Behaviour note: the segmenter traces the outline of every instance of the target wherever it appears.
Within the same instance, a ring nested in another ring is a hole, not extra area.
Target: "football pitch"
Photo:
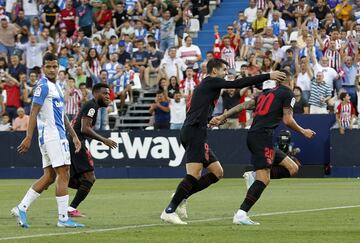
[[[233,213],[237,210],[245,194],[245,187],[243,179],[225,179],[207,189],[195,195],[188,200],[189,225],[181,226],[163,224],[159,218],[160,214],[169,201],[170,196],[180,179],[98,179],[86,201],[78,208],[86,217],[77,219],[78,223],[84,223],[87,227],[83,229],[60,229],[55,226],[57,221],[57,208],[54,196],[54,187],[49,188],[31,207],[28,212],[28,222],[32,228],[24,229],[19,227],[15,219],[10,216],[9,212],[11,208],[17,204],[33,181],[29,180],[0,180],[0,241],[34,242],[208,242],[360,242],[360,180],[354,179],[299,179],[273,180],[263,194],[260,200],[251,211],[252,219],[262,224],[258,226],[240,226],[231,224]],[[75,192],[70,189],[71,199]]]

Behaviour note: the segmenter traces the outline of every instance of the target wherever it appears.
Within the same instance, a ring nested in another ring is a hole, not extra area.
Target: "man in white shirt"
[[[174,95],[174,99],[170,99],[170,129],[173,130],[180,130],[186,117],[186,102],[179,91],[175,91]]]
[[[246,17],[248,22],[251,23],[255,20],[256,20],[257,17],[256,16],[257,11],[256,2],[255,0],[251,0],[249,3],[249,7],[245,9],[244,14]]]
[[[29,39],[28,43],[22,45],[19,41],[16,45],[17,48],[21,50],[25,51],[26,59],[26,65],[27,69],[31,69],[35,67],[41,67],[42,65],[42,59],[43,53],[46,49],[48,45],[48,43],[46,42],[38,43],[36,36],[30,36]]]
[[[165,57],[161,62],[160,67],[160,71],[162,76],[168,79],[173,76],[178,77],[178,81],[183,79],[183,71],[185,71],[187,67],[187,66],[181,58],[177,57],[176,56],[176,47],[171,47],[173,48],[169,48],[168,55],[168,57]]]
[[[199,67],[200,66],[196,63],[201,60],[201,53],[200,49],[197,45],[193,45],[191,36],[187,36],[185,39],[185,46],[180,47],[178,50],[178,55],[185,63],[188,67],[192,67],[194,69],[198,69]]]
[[[330,87],[332,92],[333,90],[335,81],[339,80],[340,78],[339,74],[333,68],[329,67],[329,61],[328,57],[324,56],[321,59],[320,64],[316,62],[315,66],[314,67],[314,73],[322,72],[324,75],[324,80]],[[312,60],[315,61],[317,60]]]

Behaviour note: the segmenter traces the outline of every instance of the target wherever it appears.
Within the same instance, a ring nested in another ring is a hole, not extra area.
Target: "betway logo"
[[[185,152],[185,150],[181,144],[179,144],[176,137],[164,137],[160,136],[154,137],[134,137],[132,142],[127,132],[111,132],[109,138],[118,143],[118,148],[114,149],[111,149],[102,143],[96,140],[91,140],[91,142],[86,141],[86,145],[94,159],[99,159],[99,160],[107,158],[110,155],[114,159],[122,159],[126,157],[130,159],[135,159],[137,154],[140,159],[169,159],[169,166],[176,167],[180,165]],[[170,148],[175,156],[175,159],[170,159]]]

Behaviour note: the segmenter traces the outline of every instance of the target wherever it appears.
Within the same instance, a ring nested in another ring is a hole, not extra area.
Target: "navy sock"
[[[81,184],[78,189],[76,194],[70,205],[71,207],[76,208],[77,208],[80,203],[85,199],[90,191],[92,186],[93,186],[93,183],[87,180],[81,180]]]
[[[172,213],[176,211],[176,209],[178,206],[182,201],[184,199],[188,197],[193,187],[196,186],[197,182],[198,182],[196,178],[188,174],[187,174],[184,179],[180,182],[172,199],[170,203],[166,209],[165,208],[166,213]]]
[[[290,173],[285,167],[277,165],[273,165],[270,171],[270,178],[273,179],[289,178],[290,177]]]
[[[262,181],[256,180],[248,190],[247,194],[242,204],[241,203],[240,209],[246,212],[248,212],[251,208],[256,202],[260,197],[266,186]]]
[[[206,188],[212,184],[213,184],[219,181],[219,178],[214,174],[210,172],[200,178],[197,183],[196,186],[193,187],[189,195],[190,196],[193,194],[205,189]]]

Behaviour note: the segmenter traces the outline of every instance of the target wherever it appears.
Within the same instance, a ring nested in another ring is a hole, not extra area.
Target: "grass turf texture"
[[[301,179],[273,180],[251,212],[255,216],[251,219],[261,222],[261,226],[238,226],[232,224],[232,217],[242,201],[245,194],[244,180],[238,179],[225,179],[190,198],[188,206],[189,220],[189,226],[179,226],[163,224],[159,218],[160,213],[168,203],[170,196],[180,179],[151,179],[111,180],[99,179],[95,184],[92,191],[84,203],[80,205],[79,210],[88,216],[76,220],[87,225],[86,229],[59,229],[55,227],[57,219],[57,210],[53,187],[43,193],[39,199],[29,208],[28,219],[31,229],[23,229],[18,226],[15,219],[9,216],[9,210],[19,202],[33,180],[0,180],[0,241],[5,238],[37,235],[60,234],[56,235],[11,240],[26,242],[184,242],[359,242],[360,236],[359,224],[360,206],[359,180],[353,179]],[[353,208],[337,209],[298,213],[286,213],[286,211],[317,209],[335,207],[357,205]],[[277,215],[260,215],[258,214],[283,212]],[[74,190],[70,190],[71,198],[74,194]],[[70,234],[84,231],[88,233]]]

